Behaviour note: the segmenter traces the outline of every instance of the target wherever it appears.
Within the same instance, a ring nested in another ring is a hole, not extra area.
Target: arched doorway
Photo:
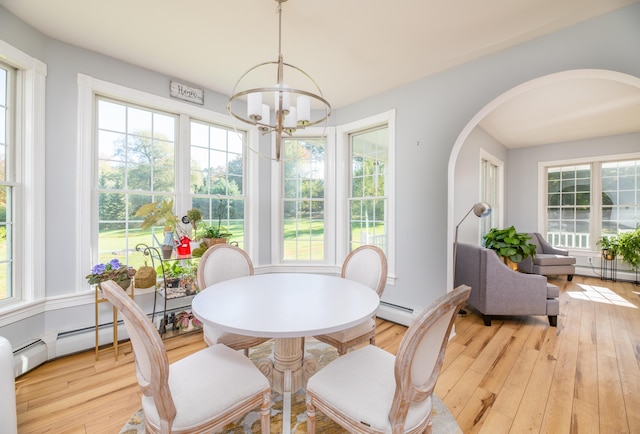
[[[531,146],[544,143],[556,143],[584,138],[611,135],[640,130],[640,118],[637,114],[640,107],[640,78],[610,70],[582,69],[565,71],[544,76],[521,84],[501,94],[481,109],[465,126],[453,146],[448,165],[448,286],[453,287],[453,270],[452,259],[455,227],[459,220],[478,198],[465,205],[456,204],[456,182],[461,176],[456,171],[458,159],[468,139],[481,124],[495,139],[507,143],[504,148]],[[517,124],[527,115],[529,122]],[[465,173],[466,177],[473,179],[474,174]],[[502,130],[501,126],[506,124],[510,127]]]

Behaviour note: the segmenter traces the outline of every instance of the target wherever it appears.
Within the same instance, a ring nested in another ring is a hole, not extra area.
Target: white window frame
[[[351,177],[350,150],[350,134],[384,125],[388,127],[389,143],[389,152],[388,171],[385,181],[389,194],[387,217],[387,240],[388,282],[393,283],[396,275],[395,260],[395,219],[395,126],[396,110],[389,111],[336,127],[310,128],[295,133],[293,137],[317,137],[326,136],[325,231],[325,260],[322,264],[299,261],[281,261],[283,239],[282,226],[282,169],[280,163],[273,159],[271,169],[271,181],[272,189],[271,204],[272,238],[271,267],[280,271],[339,272],[343,262],[349,252],[349,238],[350,218],[348,200],[350,193],[349,185]],[[272,134],[272,149],[275,145],[275,135]]]
[[[385,184],[387,188],[388,196],[386,223],[385,227],[387,231],[387,244],[388,280],[393,281],[396,275],[395,260],[395,248],[396,242],[395,229],[396,225],[395,182],[396,177],[395,150],[395,126],[396,110],[389,111],[340,126],[336,128],[336,148],[337,196],[336,219],[337,223],[336,244],[336,258],[338,264],[342,264],[349,252],[350,238],[349,234],[350,224],[349,202],[351,173],[350,146],[350,135],[354,133],[384,125],[388,128],[389,145],[388,152],[388,172],[385,176]]]
[[[283,193],[282,189],[283,163],[272,159],[271,172],[271,180],[272,186],[271,207],[272,230],[271,237],[278,242],[272,242],[271,257],[271,265],[286,270],[299,270],[302,266],[307,271],[323,272],[328,266],[335,267],[336,231],[335,209],[336,205],[336,179],[335,162],[336,158],[335,127],[314,127],[296,131],[292,137],[325,138],[325,182],[324,213],[325,219],[324,223],[325,249],[324,261],[283,261],[282,257],[284,245],[282,224],[283,218]],[[275,135],[272,133],[272,149],[275,145]]]
[[[624,160],[635,160],[640,159],[640,153],[628,153],[626,154],[620,154],[588,157],[573,159],[538,162],[538,196],[539,210],[538,219],[539,223],[538,232],[547,236],[547,197],[548,193],[547,188],[547,169],[551,167],[556,167],[587,164],[591,165],[591,208],[589,242],[589,248],[584,249],[570,248],[574,252],[598,252],[599,250],[595,244],[600,236],[601,220],[601,195],[602,191],[600,183],[601,173],[601,163]]]
[[[78,235],[76,239],[76,251],[80,252],[76,257],[75,272],[77,293],[87,292],[90,288],[84,277],[93,265],[91,261],[97,250],[97,195],[94,189],[97,172],[94,139],[94,130],[96,119],[96,94],[142,106],[179,114],[179,130],[176,137],[175,164],[184,169],[178,172],[176,178],[177,193],[176,209],[191,209],[191,199],[189,173],[190,132],[189,123],[192,118],[211,123],[224,125],[246,131],[248,149],[258,142],[258,133],[256,129],[247,130],[245,125],[231,117],[189,104],[103,81],[84,74],[78,74],[78,117],[77,168],[78,178],[76,188],[76,220],[78,224]],[[257,224],[258,196],[258,177],[248,174],[256,174],[258,165],[257,157],[251,152],[246,152],[246,172],[248,176],[246,183],[245,222],[245,244],[244,248],[251,257],[256,257],[258,250]]]
[[[498,203],[488,203],[493,207],[490,216],[490,227],[502,228],[504,219],[504,162],[482,148],[480,148],[480,165],[482,166],[483,161],[487,161],[497,168],[497,199]],[[481,200],[487,202],[486,197],[486,180],[480,178],[480,192],[479,196]],[[479,232],[480,237],[479,242],[482,243],[482,229]],[[480,225],[485,224],[485,219],[480,219]],[[482,167],[480,168],[480,174],[482,178]]]
[[[45,89],[47,70],[47,65],[0,40],[0,54],[4,62],[17,69],[14,127],[15,157],[15,182],[13,251],[14,267],[13,297],[0,303],[0,327],[44,311],[45,281],[44,271],[45,267],[45,213],[40,211],[45,207]]]

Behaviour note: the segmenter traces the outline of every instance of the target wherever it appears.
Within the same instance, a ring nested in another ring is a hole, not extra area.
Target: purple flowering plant
[[[114,258],[107,263],[103,263],[93,266],[91,273],[86,276],[89,284],[97,284],[108,280],[112,280],[119,284],[126,281],[134,276],[137,271],[132,267],[124,265],[116,258]]]

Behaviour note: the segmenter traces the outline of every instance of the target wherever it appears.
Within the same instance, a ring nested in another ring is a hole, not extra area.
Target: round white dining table
[[[274,273],[242,277],[219,282],[199,292],[192,301],[192,311],[199,320],[208,325],[227,332],[250,336],[275,338],[274,360],[272,366],[268,366],[265,361],[258,365],[263,373],[269,378],[275,391],[283,393],[285,398],[284,421],[288,420],[291,393],[303,388],[307,379],[317,370],[317,361],[312,357],[304,358],[303,343],[305,337],[335,332],[357,325],[373,315],[379,306],[379,296],[374,290],[358,282],[334,276],[297,273]],[[284,424],[284,432],[289,432],[290,427]]]

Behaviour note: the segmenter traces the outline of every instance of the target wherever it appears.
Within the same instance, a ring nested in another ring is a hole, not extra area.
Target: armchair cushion
[[[545,266],[566,265],[570,265],[575,264],[576,260],[575,257],[551,254],[545,254],[543,253],[535,256],[534,265]]]
[[[536,245],[536,253],[535,258],[528,257],[518,264],[519,271],[532,274],[546,275],[553,275],[568,274],[568,280],[572,280],[573,275],[575,272],[575,265],[576,261],[575,257],[569,255],[567,250],[556,248],[549,244],[540,233],[528,233],[531,238],[530,242]]]

